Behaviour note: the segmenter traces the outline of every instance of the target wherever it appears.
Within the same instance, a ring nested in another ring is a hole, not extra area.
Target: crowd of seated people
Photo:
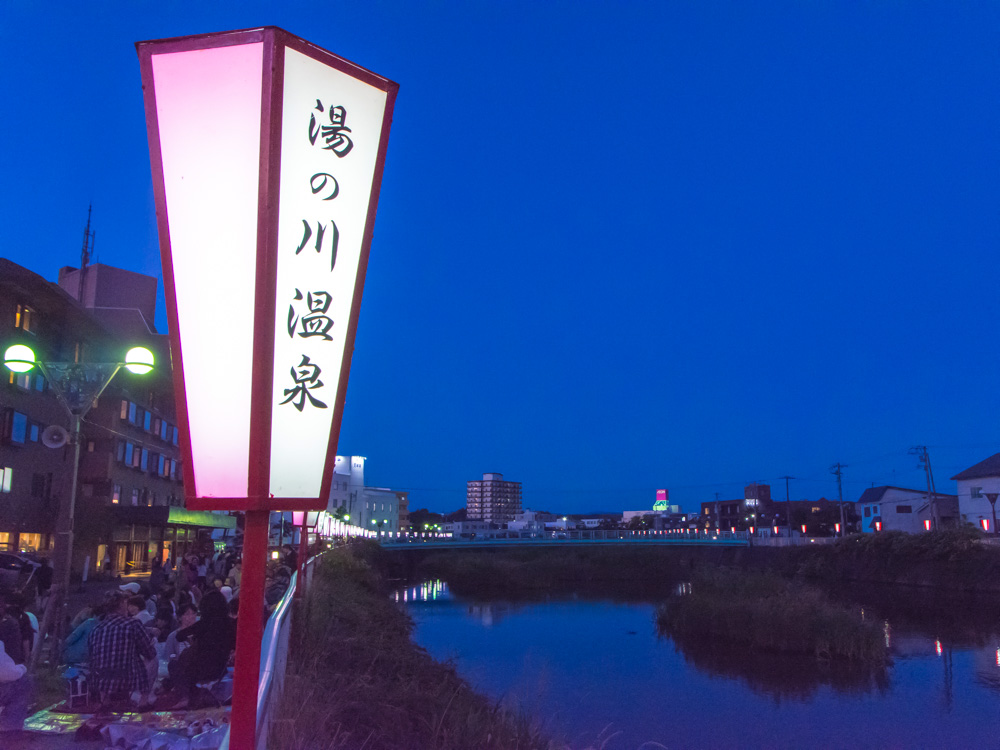
[[[225,676],[234,656],[241,566],[235,555],[222,553],[212,556],[189,555],[173,564],[154,564],[148,583],[130,582],[105,595],[103,600],[81,610],[70,624],[69,634],[63,643],[63,662],[86,673],[91,693],[104,708],[128,703],[141,710],[156,702],[158,708],[184,708],[199,699],[198,685],[215,681]],[[5,625],[0,620],[0,635]]]
[[[61,648],[61,663],[67,665],[66,675],[72,679],[84,678],[89,696],[88,709],[143,709],[154,705],[163,710],[197,705],[206,698],[199,687],[221,680],[233,664],[242,569],[240,559],[232,550],[210,555],[189,554],[175,561],[154,562],[148,581],[124,583],[78,611],[68,626]],[[39,629],[20,593],[0,594],[0,735],[20,725],[34,687],[25,669]],[[284,547],[278,560],[269,560],[265,576],[265,616],[274,609],[287,590],[296,562],[296,549]]]

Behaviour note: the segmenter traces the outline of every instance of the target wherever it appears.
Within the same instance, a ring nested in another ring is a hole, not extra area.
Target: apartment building
[[[522,486],[520,482],[504,480],[501,473],[484,473],[482,479],[467,482],[467,518],[478,519],[493,523],[504,523],[514,520],[521,510]]]

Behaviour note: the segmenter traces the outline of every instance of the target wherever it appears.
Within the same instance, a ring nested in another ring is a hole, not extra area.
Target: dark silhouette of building
[[[89,557],[88,571],[94,574],[107,554],[116,572],[146,567],[154,557],[179,554],[195,546],[210,546],[212,528],[235,529],[235,517],[185,510],[168,340],[154,330],[156,279],[104,265],[89,266],[83,277],[83,305],[74,298],[82,291],[78,269],[62,268],[59,286],[8,260],[0,258],[0,350],[18,342],[28,344],[43,362],[120,363],[129,347],[144,346],[153,351],[157,366],[147,376],[120,371],[88,414],[81,428],[81,454],[76,501],[73,570],[78,575]],[[50,424],[69,428],[69,416],[38,368],[20,375],[3,368],[0,396],[0,549],[44,553],[52,548],[60,498],[70,492],[73,446],[45,447],[41,434]]]

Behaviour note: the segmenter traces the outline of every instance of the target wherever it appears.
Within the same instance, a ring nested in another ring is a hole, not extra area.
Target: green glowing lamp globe
[[[14,372],[19,373],[27,372],[33,369],[35,365],[35,355],[32,349],[25,345],[17,344],[9,347],[6,351],[4,357],[4,363],[7,368]]]
[[[154,357],[151,351],[143,347],[134,347],[127,352],[124,367],[134,374],[147,374],[153,369],[154,361]]]

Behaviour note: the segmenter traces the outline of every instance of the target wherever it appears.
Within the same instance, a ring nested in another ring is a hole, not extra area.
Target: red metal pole
[[[264,588],[269,526],[269,512],[265,510],[250,510],[245,513],[244,539],[238,620],[236,656],[231,717],[231,735],[230,747],[236,750],[251,750],[256,747],[255,742],[261,647],[264,630]]]
[[[303,522],[300,528],[300,539],[299,552],[297,562],[297,584],[294,593],[294,598],[302,598],[305,588],[305,565],[308,552],[308,544],[307,546],[308,533],[306,523],[307,513],[303,512],[302,516]]]

